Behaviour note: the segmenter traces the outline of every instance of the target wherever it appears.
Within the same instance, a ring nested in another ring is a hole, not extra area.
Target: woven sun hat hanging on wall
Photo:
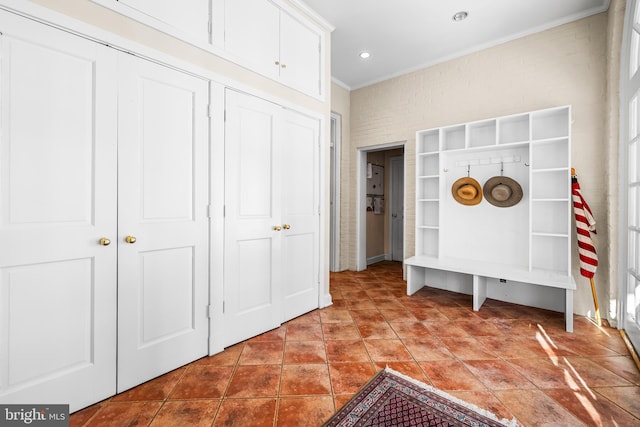
[[[486,181],[483,187],[483,193],[486,200],[491,204],[498,207],[510,207],[515,205],[523,198],[523,190],[519,183],[513,179],[502,175],[503,173],[503,167],[501,164],[501,176],[495,176]]]
[[[483,196],[482,187],[478,181],[469,176],[470,172],[469,167],[468,168],[468,176],[459,179],[454,182],[451,189],[453,197],[455,200],[464,205],[470,206],[479,204],[482,200]]]

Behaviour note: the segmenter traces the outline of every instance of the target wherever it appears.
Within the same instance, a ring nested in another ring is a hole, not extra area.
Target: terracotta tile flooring
[[[607,327],[599,328],[587,318],[575,316],[575,333],[565,333],[563,314],[490,300],[477,312],[471,311],[471,296],[425,288],[411,297],[406,296],[400,263],[384,262],[370,266],[366,271],[331,273],[332,306],[297,318],[274,330],[226,349],[223,353],[202,359],[71,415],[71,426],[297,426],[320,426],[379,370],[387,366],[506,418],[516,416],[524,426],[578,426],[583,425],[640,426],[640,374],[618,331]]]

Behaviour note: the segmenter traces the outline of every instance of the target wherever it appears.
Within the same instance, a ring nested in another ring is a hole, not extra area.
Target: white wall
[[[617,196],[607,192],[610,179],[617,179],[617,171],[606,167],[611,145],[617,145],[617,139],[607,133],[607,83],[608,73],[607,58],[609,14],[603,13],[551,29],[351,92],[350,103],[350,146],[343,148],[342,190],[353,202],[356,192],[356,153],[359,148],[407,139],[405,182],[407,205],[405,210],[407,258],[413,255],[415,214],[415,134],[418,130],[563,105],[573,105],[573,164],[579,176],[583,194],[594,212],[598,230],[596,244],[600,258],[600,268],[596,276],[599,295],[608,298],[610,229],[607,207],[616,205]],[[349,243],[342,254],[342,266],[354,270],[356,265],[355,237],[356,205],[346,201],[342,206],[343,223],[342,238]],[[594,312],[589,282],[579,275],[577,257],[574,253],[573,268],[578,286],[575,298],[575,311],[581,315]],[[615,21],[622,19],[617,11]]]

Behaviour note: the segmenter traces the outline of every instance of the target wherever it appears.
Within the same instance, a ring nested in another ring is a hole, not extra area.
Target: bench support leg
[[[478,311],[483,304],[486,299],[487,295],[487,278],[483,276],[473,275],[473,310]]]
[[[574,291],[568,288],[565,292],[565,326],[567,332],[573,332],[573,293]]]
[[[407,276],[407,295],[412,295],[422,288],[426,282],[426,268],[416,266],[408,265]]]

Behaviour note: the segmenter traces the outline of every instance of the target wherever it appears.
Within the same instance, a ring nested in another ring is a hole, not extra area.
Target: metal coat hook
[[[467,167],[467,177],[470,177],[470,164],[468,164]]]

